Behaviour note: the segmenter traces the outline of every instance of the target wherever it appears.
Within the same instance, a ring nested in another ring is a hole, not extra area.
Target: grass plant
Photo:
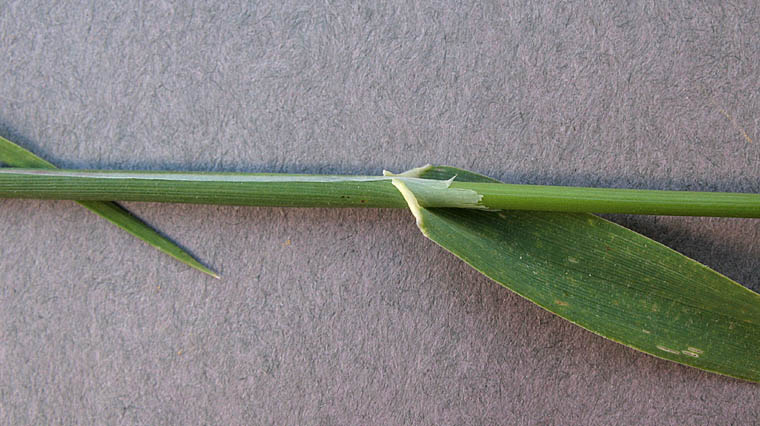
[[[451,167],[427,166],[399,174],[385,172],[383,176],[347,176],[272,174],[57,170],[51,164],[7,140],[0,138],[0,161],[12,167],[0,168],[0,198],[67,199],[76,201],[162,251],[203,272],[217,276],[176,245],[114,202],[132,201],[298,207],[362,207],[410,209],[423,234],[494,281],[567,320],[597,334],[659,358],[750,381],[760,382],[760,296],[721,274],[649,238],[590,213],[607,213],[747,217],[760,217],[760,194],[743,194],[588,188],[505,184],[479,174]]]

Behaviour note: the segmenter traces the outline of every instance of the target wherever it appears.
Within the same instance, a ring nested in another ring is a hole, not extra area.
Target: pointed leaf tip
[[[79,204],[111,222],[134,236],[191,267],[220,280],[219,275],[210,270],[179,246],[159,233],[123,207],[114,202],[86,201],[78,201]],[[39,157],[29,151],[5,138],[0,135],[0,161],[12,167],[25,167],[51,169],[57,168],[54,165]]]

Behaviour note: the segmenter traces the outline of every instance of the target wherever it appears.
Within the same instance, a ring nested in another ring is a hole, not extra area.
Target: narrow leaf
[[[115,202],[89,201],[77,201],[83,206],[159,250],[192,267],[216,278],[220,277],[208,268],[203,265],[180,247],[153,229],[143,221]],[[10,141],[0,136],[0,161],[12,167],[22,167],[52,169],[56,167],[52,164]]]
[[[490,278],[540,306],[594,333],[657,357],[713,372],[760,383],[760,295],[695,261],[642,235],[591,214],[505,211],[495,212],[462,209],[418,207],[409,188],[400,188],[412,208],[422,232],[435,242]],[[476,182],[495,182],[490,178],[454,168],[436,167],[425,173],[424,178],[447,179],[455,175],[457,180]],[[393,183],[403,187],[403,181]]]

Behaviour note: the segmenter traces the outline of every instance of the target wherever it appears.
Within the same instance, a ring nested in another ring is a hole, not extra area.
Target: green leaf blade
[[[176,244],[152,228],[143,221],[115,202],[93,201],[77,201],[79,204],[102,217],[134,236],[142,240],[155,248],[187,265],[215,278],[221,278],[217,274],[205,266]],[[0,162],[13,167],[24,167],[48,169],[56,169],[53,164],[39,157],[27,150],[0,136]]]
[[[540,306],[594,333],[652,355],[705,370],[760,383],[760,296],[730,279],[683,255],[635,232],[590,214],[510,211],[496,212],[441,208],[421,208],[421,228],[428,237],[490,278]],[[425,177],[445,179],[456,174],[458,179],[491,180],[473,173],[451,168],[437,168]]]
[[[220,279],[219,275],[201,263],[193,257],[185,250],[152,228],[139,218],[115,202],[87,201],[78,201],[78,203],[134,236],[138,238],[164,253],[189,266],[215,278]]]

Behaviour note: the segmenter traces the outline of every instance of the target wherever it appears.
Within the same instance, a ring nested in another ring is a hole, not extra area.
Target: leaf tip
[[[212,277],[216,279],[221,280],[221,276],[215,272],[208,268],[196,262],[191,263],[193,264],[188,263],[188,265]]]

